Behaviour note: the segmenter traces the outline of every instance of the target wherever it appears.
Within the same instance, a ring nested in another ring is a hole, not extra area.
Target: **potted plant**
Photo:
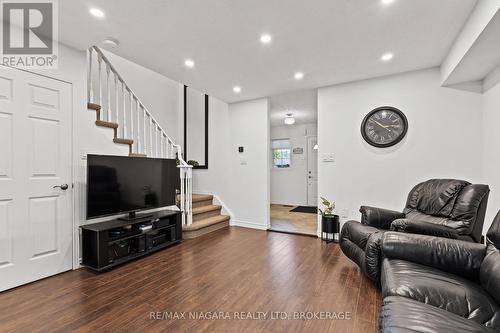
[[[339,225],[339,215],[334,214],[335,206],[335,202],[331,202],[324,197],[320,197],[321,201],[323,205],[323,209],[318,209],[322,216],[322,223],[321,234],[322,240],[326,240],[327,242],[332,241],[338,241]],[[328,234],[332,234],[332,240],[329,239]],[[323,236],[326,232],[326,237]]]

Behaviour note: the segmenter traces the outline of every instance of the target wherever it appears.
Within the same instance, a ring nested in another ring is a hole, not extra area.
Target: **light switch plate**
[[[332,153],[323,153],[322,156],[322,161],[325,162],[332,162],[336,161],[334,159],[334,154]]]

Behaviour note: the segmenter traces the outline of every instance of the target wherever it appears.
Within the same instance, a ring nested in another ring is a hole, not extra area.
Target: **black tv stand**
[[[137,215],[136,212],[130,212],[129,215],[124,217],[118,218],[118,220],[125,221],[131,221],[140,220],[153,217],[153,214],[147,214]]]
[[[139,216],[132,220],[127,220],[117,219],[98,223],[88,224],[80,227],[82,231],[82,265],[97,271],[104,271],[116,266],[168,247],[181,242],[182,235],[181,212],[177,211],[164,210],[147,215]]]

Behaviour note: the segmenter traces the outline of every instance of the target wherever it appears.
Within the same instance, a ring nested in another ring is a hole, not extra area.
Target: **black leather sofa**
[[[402,212],[366,206],[360,207],[361,217],[361,223],[356,221],[349,221],[345,223],[341,231],[340,244],[343,253],[357,264],[366,275],[374,281],[379,282],[381,261],[380,248],[380,241],[384,233],[388,230],[436,236],[473,242],[480,242],[489,192],[488,185],[472,184],[463,180],[447,179],[431,179],[415,186],[408,195],[406,205]]]
[[[424,235],[408,234],[397,232],[388,232],[383,235],[381,245],[384,258],[382,266],[381,283],[384,300],[380,314],[380,332],[423,332],[427,333],[458,332],[500,332],[500,211],[487,232],[487,245],[457,240]]]

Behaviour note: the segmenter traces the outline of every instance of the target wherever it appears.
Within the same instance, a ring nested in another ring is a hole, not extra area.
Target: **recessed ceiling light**
[[[304,73],[302,72],[297,72],[294,74],[294,78],[297,80],[302,80],[304,77]]]
[[[269,44],[272,40],[272,39],[271,35],[267,34],[262,34],[264,35],[261,35],[260,39],[261,43],[265,44]]]
[[[185,66],[189,68],[193,68],[195,66],[195,62],[194,61],[190,59],[186,59],[184,63]]]
[[[240,93],[242,90],[240,86],[234,86],[233,88],[233,92],[236,93]]]
[[[90,15],[91,14],[95,17],[99,18],[103,18],[105,15],[103,11],[97,8],[92,8],[88,11],[90,11]]]
[[[103,43],[102,41],[103,45],[113,48],[117,48],[119,45],[119,41],[113,38],[109,37],[105,39],[104,38]]]
[[[381,3],[384,5],[388,5],[394,2],[394,0],[381,0]]]
[[[385,62],[392,60],[394,56],[392,53],[386,53],[382,55],[381,60]]]

